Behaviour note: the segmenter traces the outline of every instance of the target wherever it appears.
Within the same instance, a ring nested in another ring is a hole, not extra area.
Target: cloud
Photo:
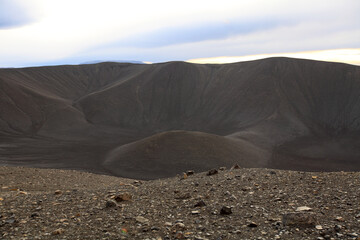
[[[0,36],[0,66],[24,66],[56,63],[60,64],[84,62],[99,59],[109,60],[116,59],[125,59],[156,62],[225,56],[236,56],[351,48],[358,48],[360,36],[360,0],[354,0],[305,0],[299,1],[277,0],[221,0],[185,0],[181,1],[155,0],[120,1],[116,0],[14,0],[0,0]],[[43,16],[39,17],[37,11],[40,7]],[[9,4],[18,7],[11,10]],[[35,17],[38,21],[34,22],[31,17]]]
[[[34,16],[32,11],[28,4],[24,1],[16,0],[0,0],[0,29],[5,29],[17,27],[25,25],[31,23],[36,20],[36,17]]]
[[[293,24],[291,20],[288,21],[284,24],[284,21],[279,19],[258,19],[251,21],[247,20],[240,21],[236,19],[229,21],[220,21],[216,22],[212,21],[204,23],[189,25],[185,25],[170,27],[166,27],[143,33],[130,37],[129,37],[103,47],[113,47],[115,46],[128,47],[149,48],[160,47],[185,43],[198,42],[210,40],[216,40],[229,38],[234,36],[247,34],[253,32],[261,31],[275,28],[282,25],[289,25]]]

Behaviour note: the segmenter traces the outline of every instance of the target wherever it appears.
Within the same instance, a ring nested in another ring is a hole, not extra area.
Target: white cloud
[[[357,47],[360,37],[360,16],[357,12],[360,8],[360,1],[355,0],[329,1],[322,0],[314,1],[307,0],[299,1],[273,0],[224,0],[220,1],[208,0],[184,0],[179,2],[160,0],[147,1],[87,0],[29,0],[26,5],[30,12],[34,9],[42,9],[41,19],[33,24],[11,29],[0,30],[0,66],[19,66],[58,61],[64,63],[78,59],[82,61],[97,59],[126,59],[152,61],[185,60],[191,58],[211,57],[229,55],[242,55],[278,52],[292,52],[310,50]],[[155,32],[163,32],[160,36],[166,37],[166,31],[171,28],[174,33],[178,29],[183,29],[199,24],[211,28],[207,23],[212,22],[231,23],[235,21],[240,22],[268,21],[275,18],[281,22],[279,26],[255,32],[240,34],[215,40],[206,40],[195,42],[173,42],[168,46],[162,46],[146,49],[139,46],[130,48],[117,43],[127,37],[150,36]]]

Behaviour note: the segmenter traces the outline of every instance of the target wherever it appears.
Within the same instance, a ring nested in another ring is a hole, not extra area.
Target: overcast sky
[[[135,0],[131,1],[113,0],[0,0],[0,67],[13,67],[66,64],[75,64],[99,60],[104,61],[119,60],[130,61],[159,62],[179,60],[203,63],[210,62],[230,62],[274,56],[285,56],[344,62],[360,65],[360,0],[303,0],[299,1],[287,0],[184,0],[180,1],[158,0]]]

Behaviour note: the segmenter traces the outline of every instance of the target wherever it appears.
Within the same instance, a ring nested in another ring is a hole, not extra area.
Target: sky
[[[0,67],[17,67],[87,63],[95,61],[139,61],[149,63],[172,61],[187,61],[197,63],[225,63],[251,60],[276,56],[282,56],[341,62],[360,65],[360,0],[303,0],[299,1],[287,0],[184,0],[180,1],[158,0],[135,0],[131,1],[115,0],[0,0]]]

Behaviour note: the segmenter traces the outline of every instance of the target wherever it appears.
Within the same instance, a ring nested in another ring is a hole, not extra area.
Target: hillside
[[[199,170],[207,170],[209,156],[214,155],[211,166],[229,166],[236,161],[243,166],[315,171],[332,171],[337,170],[360,171],[360,67],[344,64],[285,58],[270,58],[261,60],[229,64],[194,64],[179,62],[152,64],[103,63],[74,66],[64,66],[11,69],[0,69],[0,164],[79,169],[121,176],[125,174],[121,167],[126,166],[128,172],[140,171],[138,166],[152,166],[136,173],[148,179],[157,177],[150,169],[172,168],[170,175],[184,170],[180,159],[186,159]],[[140,154],[158,134],[170,131],[176,140],[162,138],[160,149],[166,149],[150,155]],[[172,132],[176,129],[188,132],[191,137],[185,141],[209,155],[199,156],[199,151],[188,151],[188,145],[182,145],[182,132]],[[201,140],[196,136],[202,132]]]

